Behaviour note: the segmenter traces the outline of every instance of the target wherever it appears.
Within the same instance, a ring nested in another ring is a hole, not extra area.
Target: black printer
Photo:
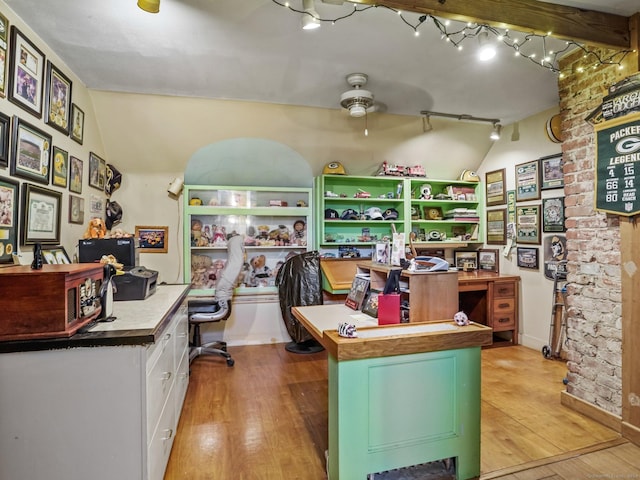
[[[114,293],[113,297],[114,301],[144,300],[149,296],[155,293],[157,284],[158,272],[141,266],[125,269],[124,274],[118,274],[112,277],[114,288]]]

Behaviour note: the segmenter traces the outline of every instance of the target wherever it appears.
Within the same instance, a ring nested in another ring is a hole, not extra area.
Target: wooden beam
[[[630,49],[630,18],[623,16],[530,0],[350,0],[354,3],[379,5],[401,10],[427,14],[459,21],[487,24],[497,28],[507,28],[519,31],[540,34],[552,33],[554,37],[570,40],[591,45],[617,49]]]

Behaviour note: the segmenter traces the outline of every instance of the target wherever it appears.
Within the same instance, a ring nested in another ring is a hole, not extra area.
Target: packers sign
[[[640,180],[640,114],[633,114],[617,119],[605,122],[596,126],[596,202],[596,209],[625,216],[632,216],[640,213],[640,194],[638,187]]]

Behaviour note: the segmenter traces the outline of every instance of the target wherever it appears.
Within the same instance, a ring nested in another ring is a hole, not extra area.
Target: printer
[[[158,272],[141,266],[125,269],[123,273],[116,274],[112,278],[114,288],[113,301],[143,300],[155,293],[157,284]]]

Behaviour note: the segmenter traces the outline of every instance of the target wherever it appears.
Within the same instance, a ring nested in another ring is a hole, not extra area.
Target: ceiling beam
[[[532,0],[349,0],[355,3],[384,6],[400,10],[416,12],[459,21],[486,24],[498,28],[506,28],[526,32],[532,32],[543,35],[551,31],[554,37],[591,45],[619,49],[627,49],[631,47],[630,28],[630,18],[596,11],[558,5]]]

